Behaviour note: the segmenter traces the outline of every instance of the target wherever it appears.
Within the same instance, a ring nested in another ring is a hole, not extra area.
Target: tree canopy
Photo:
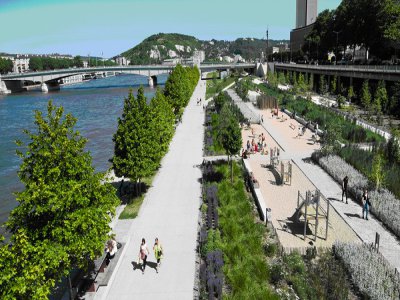
[[[334,51],[336,47],[336,40],[341,51],[349,46],[352,48],[359,46],[363,47],[369,51],[374,55],[382,59],[387,59],[392,52],[393,46],[393,42],[400,40],[400,3],[396,0],[343,0],[336,10],[325,10],[319,14],[311,32],[306,39],[310,43],[305,43],[303,50],[309,52],[308,46],[319,50],[319,60],[330,51]],[[316,57],[316,51],[314,51],[311,56]]]
[[[0,295],[15,298],[27,299],[34,298],[45,298],[55,283],[68,273],[72,267],[85,268],[90,260],[99,255],[110,230],[109,223],[118,203],[118,199],[111,185],[102,182],[104,174],[94,172],[91,156],[84,148],[87,141],[74,128],[77,121],[71,114],[64,115],[63,107],[56,107],[49,100],[46,117],[38,110],[35,114],[35,124],[38,129],[34,132],[25,130],[30,142],[26,145],[21,142],[16,143],[21,147],[25,146],[26,152],[16,151],[23,160],[18,174],[25,187],[23,191],[16,193],[19,204],[11,213],[6,225],[11,233],[11,244],[6,243],[2,245],[0,260]]]
[[[113,139],[114,143],[114,156],[112,160],[114,170],[117,176],[124,176],[129,178],[134,182],[139,182],[142,178],[150,176],[158,169],[161,160],[168,149],[168,146],[173,135],[175,117],[181,115],[183,108],[187,105],[197,83],[199,78],[199,72],[197,68],[184,68],[178,65],[172,72],[167,81],[164,92],[158,90],[149,105],[145,96],[143,87],[139,88],[137,98],[131,92],[125,100],[122,116],[119,118],[117,131],[114,135]]]
[[[0,74],[5,74],[13,71],[13,62],[9,59],[5,59],[0,57]]]

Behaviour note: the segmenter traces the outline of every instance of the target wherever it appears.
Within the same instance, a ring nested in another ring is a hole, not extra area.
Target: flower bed
[[[230,169],[227,163],[221,165],[213,166],[207,165],[203,170],[204,178],[215,178],[217,182],[207,182],[204,189],[202,210],[205,225],[200,231],[200,250],[203,260],[200,270],[200,277],[202,289],[201,298],[206,299],[222,298],[227,299],[278,299],[276,295],[271,292],[269,284],[269,270],[264,253],[263,243],[264,229],[263,225],[255,222],[253,209],[246,193],[241,167],[234,162],[234,183],[230,182]]]
[[[368,246],[364,244],[360,245],[336,242],[334,246],[335,255],[342,260],[351,276],[353,283],[357,286],[361,293],[371,299],[381,300],[382,299],[400,299],[400,277],[395,271],[380,254],[376,252]]]
[[[318,162],[320,166],[338,182],[342,184],[342,180],[346,175],[350,178],[348,185],[349,192],[357,199],[361,199],[363,190],[369,186],[370,184],[367,178],[344,160],[338,156],[334,155],[322,156],[318,153],[313,153],[313,159]],[[400,202],[391,192],[386,189],[382,189],[380,190],[371,190],[369,193],[371,204],[371,212],[379,219],[399,237],[400,237]]]

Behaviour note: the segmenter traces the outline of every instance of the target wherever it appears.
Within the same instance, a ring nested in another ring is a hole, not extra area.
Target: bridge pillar
[[[43,82],[41,85],[41,91],[45,93],[47,93],[49,89],[48,88],[47,84]]]
[[[148,79],[148,85],[151,87],[157,86],[157,76],[153,75],[154,76],[149,76]]]
[[[6,85],[4,81],[1,80],[1,77],[0,79],[0,94],[10,94],[11,92],[12,91],[8,90]]]
[[[150,75],[148,78],[148,84],[150,87],[154,87],[154,82],[152,77]]]
[[[60,86],[59,82],[56,82],[50,81],[48,82],[42,82],[41,87],[42,92],[46,92],[45,93],[49,91],[60,90]]]

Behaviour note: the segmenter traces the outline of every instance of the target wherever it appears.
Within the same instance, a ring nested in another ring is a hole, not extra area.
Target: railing
[[[108,71],[113,71],[136,70],[140,71],[142,70],[146,71],[157,70],[171,70],[176,66],[164,65],[131,65],[127,66],[104,66],[81,68],[77,68],[59,69],[43,71],[36,72],[14,73],[15,74],[2,75],[2,79],[12,79],[29,77],[36,76],[43,76],[55,74],[74,73],[87,73],[99,71],[103,70]],[[203,69],[233,68],[245,68],[254,67],[254,64],[240,63],[236,63],[234,64],[208,64],[200,65],[200,69],[205,68]]]
[[[276,67],[283,66],[281,67],[297,68],[306,69],[327,70],[352,71],[361,72],[365,71],[372,72],[396,73],[400,73],[400,65],[314,65],[298,64],[294,64],[276,63]]]

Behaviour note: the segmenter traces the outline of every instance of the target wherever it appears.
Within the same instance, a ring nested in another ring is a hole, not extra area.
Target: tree
[[[222,122],[219,127],[219,136],[221,140],[221,143],[225,151],[229,159],[234,155],[238,154],[242,146],[241,130],[238,122],[234,116],[231,110],[226,103],[221,112],[220,119]],[[231,182],[233,182],[233,169],[232,158],[231,161]]]
[[[284,72],[279,72],[278,77],[278,82],[281,84],[286,84],[286,80]]]
[[[346,99],[343,95],[338,95],[337,98],[338,108],[342,108],[342,106],[344,103]]]
[[[158,89],[155,95],[152,99],[150,103],[150,119],[151,121],[149,134],[151,134],[150,138],[154,141],[152,152],[154,157],[154,161],[160,162],[165,153],[167,152],[169,144],[173,136],[174,132],[174,125],[175,117],[172,108],[166,99],[161,90]]]
[[[13,71],[13,62],[9,59],[1,58],[0,56],[0,74],[5,74]]]
[[[382,111],[385,112],[387,111],[388,107],[388,96],[384,81],[379,81],[377,89],[375,93],[374,102],[376,111],[381,113]]]
[[[109,223],[114,214],[118,199],[112,186],[107,183],[101,184],[105,174],[94,172],[90,153],[85,151],[86,139],[73,129],[77,120],[70,114],[63,115],[63,108],[54,106],[49,100],[46,117],[38,110],[35,114],[35,123],[38,129],[34,132],[25,131],[31,141],[26,146],[18,140],[17,145],[26,147],[26,154],[18,149],[17,154],[23,159],[18,174],[21,181],[25,186],[23,191],[16,193],[19,205],[11,211],[9,219],[6,224],[7,228],[12,234],[12,248],[22,257],[14,257],[14,269],[10,271],[15,275],[14,282],[9,282],[11,291],[17,285],[29,284],[36,280],[38,285],[26,286],[20,292],[29,294],[32,289],[41,289],[36,291],[41,295],[48,292],[51,286],[69,272],[72,267],[86,268],[89,262],[101,253],[105,241],[110,230]],[[29,262],[22,261],[29,258]]]
[[[327,89],[326,84],[325,77],[324,75],[320,75],[319,86],[319,92],[321,95],[325,95],[327,93]]]
[[[383,171],[384,163],[384,159],[382,154],[377,152],[374,156],[372,164],[372,168],[370,176],[371,180],[374,182],[376,189],[379,189],[383,183],[385,179],[385,172]]]
[[[387,144],[386,149],[387,152],[386,155],[390,164],[399,163],[400,163],[400,144],[399,146],[400,138],[400,130],[392,130],[392,135]]]
[[[338,141],[340,140],[341,134],[341,128],[340,124],[334,122],[330,122],[326,127],[323,138],[322,149],[321,149],[323,154],[326,155],[334,153],[338,151],[339,147]]]
[[[392,87],[391,90],[391,94],[390,101],[388,107],[388,112],[389,112],[393,115],[400,116],[400,82],[396,82]]]
[[[165,85],[164,94],[171,105],[174,109],[175,115],[179,118],[183,112],[181,111],[188,103],[199,78],[199,71],[197,67],[191,68],[185,68],[178,64],[174,69],[170,75]]]
[[[39,71],[43,70],[43,62],[41,58],[39,57],[31,57],[29,61],[29,69],[35,71]]]
[[[79,56],[75,56],[73,60],[73,65],[79,68],[83,67],[84,66],[83,61],[81,57],[82,56],[77,55]]]
[[[309,78],[308,87],[311,92],[313,91],[314,87],[314,74],[310,74]]]
[[[352,85],[348,88],[347,99],[351,104],[352,99],[356,96],[354,90],[353,86]]]
[[[144,92],[142,85],[138,91],[137,99],[130,91],[128,98],[125,99],[122,117],[118,119],[118,125],[117,132],[113,135],[114,147],[114,156],[112,160],[114,169],[117,176],[124,176],[130,178],[132,182],[136,182],[136,192],[140,195],[140,183],[141,179],[152,174],[158,166],[158,162],[153,159],[152,155],[148,155],[154,150],[154,144],[159,142],[152,139],[150,111]]]
[[[334,94],[336,94],[337,90],[337,77],[335,76],[333,76],[333,78],[331,82],[331,92]]]
[[[369,116],[370,107],[371,103],[371,94],[369,88],[368,80],[365,80],[363,83],[361,93],[361,102],[365,109],[367,110]]]

